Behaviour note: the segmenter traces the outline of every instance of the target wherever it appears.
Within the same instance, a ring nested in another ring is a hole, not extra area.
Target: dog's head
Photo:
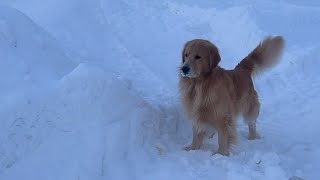
[[[195,40],[188,41],[184,46],[182,53],[182,65],[180,68],[181,75],[185,77],[194,78],[207,75],[208,74],[217,66],[220,61],[220,57],[218,49],[215,45],[210,42],[206,40],[198,39],[193,39]]]

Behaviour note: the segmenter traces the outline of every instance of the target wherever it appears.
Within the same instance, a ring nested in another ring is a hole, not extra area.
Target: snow
[[[82,179],[94,180],[115,179],[250,179],[317,179],[320,175],[320,142],[316,139],[319,135],[320,80],[317,74],[320,63],[320,38],[317,34],[320,26],[320,5],[317,0],[308,2],[283,0],[279,1],[230,1],[186,0],[161,1],[149,0],[132,1],[86,0],[16,0],[0,2],[0,142],[0,180],[31,179],[77,180]],[[177,88],[181,49],[185,41],[194,38],[207,38],[219,47],[222,58],[221,66],[232,69],[265,35],[284,35],[287,46],[279,65],[255,79],[255,85],[261,98],[261,111],[257,126],[261,139],[253,141],[246,140],[247,129],[240,119],[238,123],[238,143],[233,147],[231,156],[211,155],[217,149],[217,137],[207,140],[200,150],[187,152],[181,149],[191,141],[190,125],[181,109]]]

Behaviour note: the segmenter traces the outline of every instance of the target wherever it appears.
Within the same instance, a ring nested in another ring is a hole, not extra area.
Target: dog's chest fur
[[[222,121],[227,118],[236,116],[238,113],[238,109],[237,107],[241,94],[238,98],[237,91],[237,87],[233,81],[232,76],[223,71],[216,71],[215,74],[205,79],[201,79],[189,78],[180,77],[180,94],[183,106],[185,111],[189,117],[193,122],[200,123],[208,123],[213,125],[219,121]]]
[[[213,94],[209,94],[211,90],[212,91],[213,91],[212,86],[208,86],[208,82],[198,82],[197,80],[193,79],[186,78],[182,78],[181,80],[180,78],[180,87],[181,97],[183,105],[184,108],[189,117],[193,120],[207,121],[206,118],[207,117],[209,113],[215,112],[215,102],[219,99]]]

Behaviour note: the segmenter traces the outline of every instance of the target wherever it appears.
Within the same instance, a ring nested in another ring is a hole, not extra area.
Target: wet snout
[[[182,76],[187,77],[192,77],[192,70],[189,64],[185,64],[183,65],[182,65],[180,69],[181,73]]]
[[[190,70],[190,67],[187,65],[183,65],[181,69],[182,73],[185,75],[189,74]]]

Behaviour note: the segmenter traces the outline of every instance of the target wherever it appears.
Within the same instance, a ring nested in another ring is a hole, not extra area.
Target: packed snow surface
[[[263,1],[235,0],[231,1],[187,0],[158,1],[154,0],[67,0],[1,0],[0,8],[0,180],[26,179],[31,180],[149,180],[178,179],[193,180],[197,179],[256,180],[319,179],[320,157],[320,110],[320,78],[319,74],[320,60],[320,1],[279,0]],[[229,157],[212,154],[218,148],[217,137],[207,140],[201,149],[187,152],[181,149],[191,141],[191,131],[190,124],[182,110],[178,95],[178,70],[183,43],[193,38],[204,38],[214,42],[219,47],[222,58],[221,66],[230,70],[257,45],[266,35],[283,35],[286,41],[285,51],[278,65],[255,79],[255,85],[261,99],[261,111],[257,125],[261,139],[250,141],[246,140],[247,130],[246,126],[239,118],[238,125],[238,141]]]

